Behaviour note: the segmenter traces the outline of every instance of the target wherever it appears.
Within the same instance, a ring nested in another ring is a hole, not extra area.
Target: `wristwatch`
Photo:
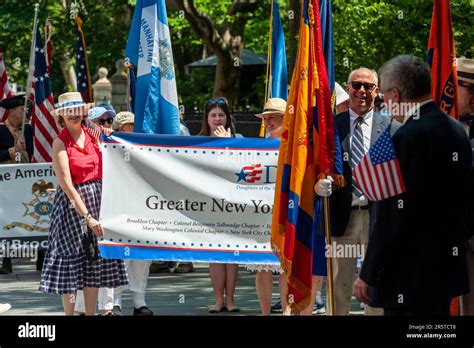
[[[84,224],[88,224],[88,223],[92,217],[92,215],[88,212],[82,216],[84,223]]]

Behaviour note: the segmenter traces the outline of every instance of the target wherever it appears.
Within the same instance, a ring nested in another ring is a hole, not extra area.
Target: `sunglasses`
[[[97,123],[102,126],[106,124],[106,123],[110,125],[113,123],[113,119],[111,118],[107,118],[105,119],[101,119],[97,120]]]
[[[222,97],[218,98],[214,98],[207,101],[206,106],[208,108],[214,106],[223,106],[228,104],[227,99],[225,98]]]
[[[363,86],[366,92],[372,92],[376,85],[372,83],[352,82],[351,82],[351,84],[352,88],[356,90],[360,90],[362,87]]]

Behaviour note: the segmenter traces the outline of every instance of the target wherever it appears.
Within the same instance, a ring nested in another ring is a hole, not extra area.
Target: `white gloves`
[[[319,196],[326,197],[331,195],[332,193],[332,182],[334,181],[332,177],[330,176],[329,176],[325,179],[321,179],[315,184],[314,189],[315,193]]]

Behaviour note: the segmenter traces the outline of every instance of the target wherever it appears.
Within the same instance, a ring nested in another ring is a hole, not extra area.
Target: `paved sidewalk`
[[[157,315],[209,315],[207,310],[209,306],[214,304],[214,298],[209,276],[207,264],[194,264],[195,272],[182,274],[166,273],[150,274],[146,299],[148,307]],[[14,273],[6,275],[0,275],[0,303],[8,302],[12,305],[12,309],[2,315],[63,315],[63,311],[60,296],[47,294],[38,291],[40,272],[35,270],[35,264],[27,260],[14,259],[13,264]],[[235,296],[235,302],[241,308],[241,313],[223,313],[210,315],[260,315],[260,310],[255,288],[255,275],[249,272],[243,267],[239,267],[239,276]],[[123,295],[123,311],[125,315],[130,315],[134,311],[130,292],[126,291]],[[362,313],[357,302],[353,300],[351,314],[361,315]],[[275,275],[274,296],[274,303],[279,300],[277,279]],[[323,288],[323,298],[325,301],[325,293]]]

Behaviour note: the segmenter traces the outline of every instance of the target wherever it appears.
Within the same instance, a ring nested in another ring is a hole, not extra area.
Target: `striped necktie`
[[[361,116],[355,120],[355,125],[352,139],[351,150],[351,167],[353,170],[363,157],[366,153],[364,149],[363,134],[361,124],[363,122],[364,118]],[[359,187],[356,183],[353,172],[352,171],[352,176],[353,192],[358,198],[363,194]]]

